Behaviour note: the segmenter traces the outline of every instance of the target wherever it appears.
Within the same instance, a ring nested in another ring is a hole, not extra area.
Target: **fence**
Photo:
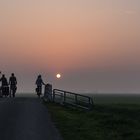
[[[78,108],[87,109],[89,110],[92,109],[93,105],[93,99],[91,97],[75,93],[62,90],[58,89],[53,89],[53,93],[52,90],[52,85],[48,84],[45,87],[44,96],[44,100],[49,101],[51,101],[62,104],[63,105],[70,105]]]
[[[71,105],[72,106],[84,109],[88,109],[88,110],[92,109],[93,105],[93,99],[91,97],[75,93],[62,90],[56,89],[53,90],[53,96],[52,94],[53,100],[53,102],[57,102],[61,104],[67,105]]]

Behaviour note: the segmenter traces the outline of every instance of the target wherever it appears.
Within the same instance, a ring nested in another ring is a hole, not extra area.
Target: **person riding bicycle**
[[[39,95],[39,98],[42,93],[42,85],[46,85],[45,84],[42,79],[41,75],[38,75],[36,82],[37,87],[36,90],[38,97]]]

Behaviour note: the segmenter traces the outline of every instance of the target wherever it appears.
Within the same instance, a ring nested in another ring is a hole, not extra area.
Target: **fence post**
[[[76,93],[75,95],[75,100],[76,106],[78,104],[77,95]]]
[[[92,98],[89,98],[89,109],[91,110],[93,107],[93,102]]]
[[[55,102],[55,88],[53,91],[53,102]]]
[[[44,91],[44,97],[43,98],[46,103],[47,99],[47,94],[46,96],[47,92],[46,94],[47,90],[46,92],[46,86],[45,84]]]
[[[64,102],[63,100],[64,104],[66,100],[66,92],[64,92]]]

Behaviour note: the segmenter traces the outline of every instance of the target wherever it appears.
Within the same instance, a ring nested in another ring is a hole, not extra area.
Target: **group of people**
[[[2,74],[1,78],[0,79],[1,84],[0,89],[0,97],[4,97],[3,96],[7,97],[7,96],[11,97],[15,97],[15,94],[17,90],[17,79],[14,74],[15,73],[12,73],[9,79],[9,82],[5,76],[5,74]],[[37,85],[36,90],[37,96],[38,94],[39,98],[42,93],[42,85],[46,85],[43,81],[41,75],[38,75],[37,79],[35,84]],[[1,71],[0,73],[1,75]]]
[[[17,88],[17,80],[14,74],[15,73],[12,73],[9,79],[9,83],[8,81],[4,74],[2,74],[2,77],[0,79],[1,84],[0,91],[0,96],[3,97],[3,96],[8,97],[6,96],[13,97],[11,96],[15,97],[15,95]]]

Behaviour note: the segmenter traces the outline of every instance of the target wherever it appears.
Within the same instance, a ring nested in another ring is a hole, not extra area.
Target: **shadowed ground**
[[[3,140],[61,140],[61,138],[58,132],[51,121],[46,107],[42,104],[40,99],[31,95],[25,97],[25,95],[17,95],[19,96],[14,99],[12,98],[1,98],[0,101],[0,139]]]

